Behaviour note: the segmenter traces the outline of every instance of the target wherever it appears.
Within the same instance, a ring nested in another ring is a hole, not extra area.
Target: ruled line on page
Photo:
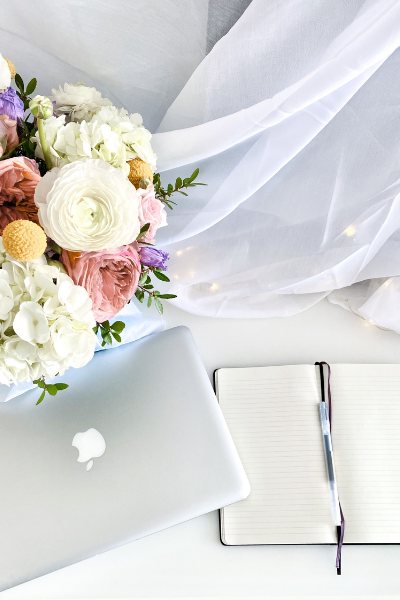
[[[237,539],[242,543],[335,543],[336,537],[331,515],[318,409],[320,399],[319,384],[316,368],[310,365],[288,367],[273,367],[250,369],[220,369],[217,374],[217,391],[221,407],[249,479],[252,490],[248,498],[224,509],[222,517],[224,542],[234,544]]]

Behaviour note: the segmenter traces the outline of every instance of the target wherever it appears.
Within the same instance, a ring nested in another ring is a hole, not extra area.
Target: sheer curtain
[[[400,233],[400,128],[399,109],[400,87],[400,0],[126,0],[66,0],[62,2],[15,0],[2,8],[1,52],[15,62],[20,73],[27,78],[38,76],[40,93],[47,93],[55,83],[84,81],[97,87],[118,105],[142,113],[148,127],[155,131],[154,147],[159,157],[158,167],[165,183],[201,167],[199,180],[209,185],[192,189],[189,198],[179,197],[179,206],[169,216],[169,227],[159,230],[157,244],[170,253],[171,291],[179,295],[175,303],[187,311],[219,317],[286,316],[305,309],[326,296],[385,327],[400,329]]]

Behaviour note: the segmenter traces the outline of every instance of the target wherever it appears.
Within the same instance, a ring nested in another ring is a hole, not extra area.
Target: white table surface
[[[372,598],[400,595],[400,546],[346,546],[343,551],[343,574],[339,578],[334,570],[335,548],[322,546],[294,546],[225,547],[218,541],[218,513],[214,512],[25,584],[0,594],[0,600],[13,599],[54,599],[189,598],[260,598],[305,597],[314,599],[325,596]],[[171,306],[165,308],[167,327],[185,324],[192,330],[210,377],[214,369],[223,366],[248,366],[311,363],[321,359],[329,362],[400,363],[400,336],[374,327],[351,313],[324,301],[306,312],[286,319],[259,319],[249,320],[213,319],[187,314]]]

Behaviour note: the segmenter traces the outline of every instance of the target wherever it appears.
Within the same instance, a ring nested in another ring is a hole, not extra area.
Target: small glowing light
[[[210,291],[216,291],[218,289],[218,285],[215,283],[213,283],[210,287]]]
[[[354,235],[355,231],[356,230],[352,227],[348,227],[345,232],[348,235],[346,236],[350,236]]]
[[[372,325],[375,325],[374,321],[371,319],[369,319],[369,323]]]
[[[177,257],[178,256],[182,255],[182,251],[180,250],[176,252]]]
[[[191,245],[190,247],[187,247],[186,250],[191,250],[192,249]]]
[[[174,279],[179,279],[179,276],[175,274],[174,276],[173,274]]]

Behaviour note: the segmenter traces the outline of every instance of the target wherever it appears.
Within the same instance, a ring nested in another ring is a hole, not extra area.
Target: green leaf
[[[188,195],[187,193],[180,190],[179,189],[179,193],[180,193],[185,196],[189,196]]]
[[[109,321],[108,320],[103,322],[102,321],[101,325],[104,329],[108,330],[110,327]]]
[[[23,104],[24,106],[24,111],[28,110],[29,106],[29,100],[25,100]]]
[[[58,390],[56,386],[57,385],[52,384],[48,384],[47,387],[47,391],[50,395],[54,396],[56,395]]]
[[[29,95],[33,93],[36,88],[37,84],[37,80],[38,79],[34,78],[28,83],[26,90],[26,94]]]
[[[111,345],[112,345],[112,338],[110,333],[108,332],[107,332],[103,339],[106,344]]]
[[[149,296],[148,298],[147,305],[148,309],[151,305],[152,303],[152,296]]]
[[[36,404],[36,405],[40,404],[43,400],[45,396],[45,391],[43,391],[38,400]]]
[[[7,135],[5,135],[1,138],[0,143],[1,145],[3,150],[3,154],[6,150],[7,142]]]
[[[24,84],[22,79],[20,75],[17,73],[15,76],[15,83],[22,94],[24,93]]]
[[[143,274],[139,282],[139,285],[141,285],[145,283],[147,281],[148,275],[147,273],[143,273]]]
[[[139,240],[142,235],[147,232],[150,227],[150,223],[146,223],[140,230],[140,231],[136,239],[137,240]]]
[[[38,383],[37,384],[39,388],[44,389],[45,387],[45,382],[42,380],[38,380]]]
[[[138,289],[137,289],[135,293],[136,298],[141,302],[143,302],[144,296],[144,292],[142,290]]]
[[[182,180],[179,176],[176,180],[175,184],[175,188],[179,188],[182,187]]]
[[[199,168],[197,168],[192,174],[189,179],[189,183],[193,182],[197,177],[199,174]]]
[[[93,330],[96,335],[98,333],[99,325],[95,325],[97,326],[93,327]]]
[[[169,299],[176,298],[177,296],[173,294],[163,294],[158,297],[164,299]]]
[[[167,190],[169,194],[170,193],[174,190],[172,189],[174,189],[172,184],[168,184]]]
[[[162,294],[158,291],[154,291],[154,293],[153,293],[155,297],[157,297],[161,295]]]
[[[158,271],[154,271],[154,274],[159,280],[168,282],[171,280],[162,272]]]
[[[58,390],[63,390],[68,388],[69,386],[68,384],[62,383],[56,383],[55,386],[57,389]]]
[[[121,342],[121,338],[119,334],[114,332],[112,332],[112,335],[117,342]]]
[[[154,286],[152,285],[144,285],[143,288],[147,290],[152,289],[153,289]]]
[[[157,298],[155,298],[155,304],[158,311],[162,316],[163,313],[163,306],[159,299]]]
[[[125,323],[121,321],[118,321],[111,325],[111,329],[118,333],[120,333],[124,330],[125,326]]]
[[[33,380],[32,383],[37,384],[39,384],[37,383],[41,380],[37,379],[35,380]]]

